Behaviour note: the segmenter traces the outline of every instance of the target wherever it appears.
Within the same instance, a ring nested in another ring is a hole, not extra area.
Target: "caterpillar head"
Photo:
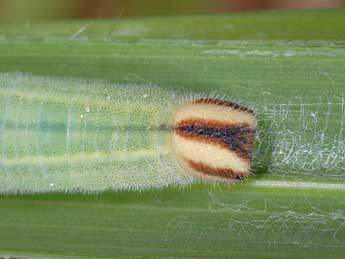
[[[202,98],[190,102],[183,105],[177,109],[173,117],[173,131],[171,137],[171,142],[173,153],[179,164],[187,171],[205,180],[230,182],[248,176],[250,171],[257,121],[253,111],[245,107],[235,103],[209,98]]]

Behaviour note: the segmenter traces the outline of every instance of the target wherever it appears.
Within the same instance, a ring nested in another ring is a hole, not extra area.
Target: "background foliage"
[[[284,130],[293,130],[297,137],[301,124],[314,122],[311,113],[316,112],[321,124],[327,121],[327,134],[320,146],[320,136],[313,131],[307,131],[305,137],[313,139],[311,150],[327,152],[336,143],[336,157],[341,160],[344,149],[341,145],[344,141],[340,128],[344,119],[344,24],[345,10],[277,12],[237,15],[212,15],[184,17],[97,20],[17,25],[2,24],[0,28],[0,72],[22,72],[53,77],[74,77],[88,79],[100,79],[118,83],[152,83],[169,89],[223,93],[232,96],[233,94],[256,107],[281,107],[290,103],[298,105],[288,111],[290,124],[282,124]],[[46,258],[112,258],[116,257],[223,258],[237,257],[280,258],[344,258],[345,240],[344,166],[311,168],[297,171],[289,160],[280,170],[267,171],[237,186],[196,185],[188,188],[175,187],[143,192],[110,192],[96,195],[74,194],[12,195],[0,196],[0,255]],[[276,109],[277,120],[285,115]],[[260,185],[277,181],[284,184]],[[268,116],[270,110],[266,109],[263,115]],[[300,144],[298,140],[289,144]]]

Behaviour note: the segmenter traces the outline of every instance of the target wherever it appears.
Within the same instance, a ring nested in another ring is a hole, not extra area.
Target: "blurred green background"
[[[159,16],[183,14],[221,13],[228,12],[239,12],[259,10],[278,9],[321,8],[329,8],[345,6],[345,0],[241,0],[176,0],[172,1],[154,0],[56,0],[0,0],[0,23],[26,22],[30,21],[43,20],[76,19],[104,18],[109,17],[142,16]]]

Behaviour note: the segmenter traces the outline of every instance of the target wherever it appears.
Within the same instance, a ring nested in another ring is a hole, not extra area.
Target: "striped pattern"
[[[222,101],[215,99],[208,99],[199,99],[184,105],[175,112],[173,119],[173,131],[171,139],[172,149],[175,156],[180,165],[195,175],[207,180],[220,181],[231,181],[243,178],[249,174],[254,144],[255,134],[257,122],[253,111],[236,103]]]

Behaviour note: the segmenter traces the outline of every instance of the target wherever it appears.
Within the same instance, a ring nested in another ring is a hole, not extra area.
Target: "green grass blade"
[[[73,21],[54,23],[19,25],[15,27],[11,25],[2,25],[2,29],[3,37],[8,38],[16,37],[21,39],[32,38],[38,40],[46,39],[55,40],[61,39],[106,40],[116,40],[161,39],[204,40],[301,40],[338,40],[342,41],[344,38],[344,26],[345,22],[344,9],[330,9],[328,10],[272,11],[268,12],[241,14],[213,15],[180,16],[167,18],[159,17],[149,17],[137,19],[123,19],[84,21],[85,22]]]
[[[257,109],[260,122],[260,145],[256,160],[256,176],[237,186],[223,186],[195,185],[189,188],[170,188],[137,192],[116,192],[94,195],[68,194],[13,195],[0,197],[0,256],[64,258],[107,258],[144,256],[148,257],[193,258],[277,258],[343,258],[345,253],[344,152],[344,85],[345,71],[344,24],[345,10],[335,10],[291,12],[278,12],[242,15],[131,19],[110,21],[52,23],[44,25],[18,26],[0,26],[0,71],[30,73],[54,78],[61,77],[104,80],[121,84],[154,84],[162,88],[176,91],[211,92],[233,96]]]

